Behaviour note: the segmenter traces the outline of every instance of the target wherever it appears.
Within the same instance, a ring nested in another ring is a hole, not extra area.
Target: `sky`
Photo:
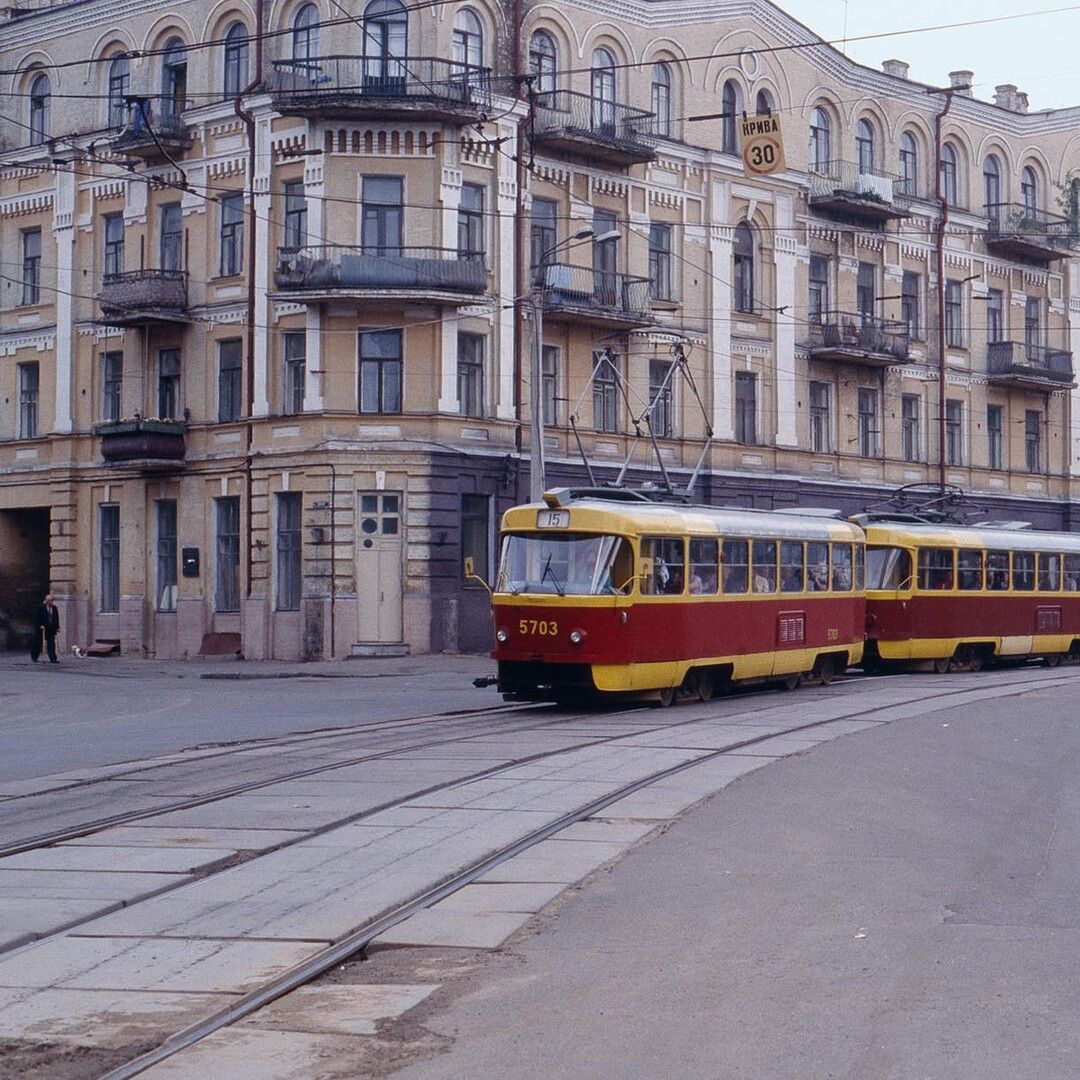
[[[782,8],[823,38],[840,41],[847,32],[848,37],[1023,14],[1024,18],[982,26],[971,26],[857,42],[851,40],[843,51],[856,61],[877,68],[883,59],[896,58],[911,63],[910,78],[937,85],[948,85],[950,70],[974,70],[974,97],[992,101],[996,84],[1011,83],[1028,93],[1032,110],[1080,105],[1080,67],[1075,58],[1080,38],[1080,3],[1070,4],[1063,0],[905,0],[901,5],[877,0],[776,0]]]

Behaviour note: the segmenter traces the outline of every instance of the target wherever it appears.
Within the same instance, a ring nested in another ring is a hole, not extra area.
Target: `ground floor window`
[[[276,608],[281,611],[299,611],[302,589],[302,539],[301,522],[302,494],[290,492],[277,495],[277,535],[276,540],[277,568]]]
[[[157,606],[159,611],[172,612],[176,610],[177,592],[177,506],[176,500],[160,500],[156,502],[157,526]]]
[[[462,494],[461,499],[461,564],[463,568],[465,559],[472,558],[474,573],[485,581],[490,579],[490,497],[485,495],[471,494]]]
[[[119,612],[120,544],[120,532],[119,509],[118,505],[101,505],[99,509],[100,544],[100,612]]]
[[[219,612],[239,612],[240,515],[239,497],[223,497],[215,500],[216,555],[215,610]]]

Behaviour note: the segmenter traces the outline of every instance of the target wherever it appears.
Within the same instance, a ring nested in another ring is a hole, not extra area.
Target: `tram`
[[[793,689],[807,675],[823,682],[862,660],[865,621],[864,530],[836,514],[799,514],[658,503],[632,492],[560,489],[545,493],[543,502],[513,508],[503,515],[498,575],[492,591],[498,688],[508,700],[579,700],[583,695],[638,694],[670,705],[679,692],[705,700],[728,681],[776,679]]]
[[[977,670],[990,660],[1040,657],[1050,666],[1080,655],[1080,534],[1036,532],[1010,524],[969,527],[857,516],[853,520],[865,529],[867,548],[867,624],[864,668],[874,669],[916,661],[931,661],[936,670]]]

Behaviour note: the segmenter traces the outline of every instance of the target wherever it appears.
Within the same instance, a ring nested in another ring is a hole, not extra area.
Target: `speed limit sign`
[[[765,114],[750,117],[744,117],[741,122],[741,144],[744,169],[747,175],[754,176],[767,175],[782,171],[786,168],[779,115]]]

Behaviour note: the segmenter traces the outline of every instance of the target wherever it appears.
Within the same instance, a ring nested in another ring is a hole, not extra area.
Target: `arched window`
[[[651,95],[651,104],[655,119],[655,132],[661,136],[670,136],[672,126],[671,103],[672,78],[669,67],[665,63],[660,62],[653,64]]]
[[[224,43],[224,59],[223,90],[226,95],[235,96],[242,92],[249,82],[248,75],[249,41],[247,28],[241,22],[234,22],[225,34]]]
[[[724,83],[722,94],[722,151],[733,154],[738,152],[737,127],[737,120],[742,110],[740,88],[734,80],[729,80]]]
[[[605,134],[615,134],[615,111],[616,89],[615,60],[609,50],[601,47],[593,51],[591,75],[592,123],[593,128]]]
[[[1039,204],[1039,195],[1037,174],[1032,166],[1028,166],[1023,169],[1021,176],[1021,200],[1025,214],[1031,218],[1037,213]]]
[[[453,58],[459,72],[472,68],[479,68],[483,62],[483,30],[479,17],[471,8],[462,8],[457,13],[454,20],[453,39]]]
[[[918,177],[918,146],[914,135],[909,130],[902,134],[900,146],[900,179],[902,192],[907,195],[913,196],[917,194]]]
[[[177,120],[186,107],[186,87],[187,73],[186,50],[183,41],[178,37],[172,37],[166,43],[162,59],[162,115],[167,119]]]
[[[130,79],[130,60],[125,54],[114,58],[109,65],[108,82],[108,126],[115,129],[124,127],[127,122],[129,111],[128,98]]]
[[[50,108],[51,90],[48,76],[42,73],[34,77],[30,85],[29,98],[29,140],[31,145],[42,145],[50,136],[51,127],[50,116]]]
[[[551,35],[544,30],[537,30],[531,35],[529,54],[529,71],[535,75],[533,86],[536,93],[540,95],[553,95],[557,88],[557,46]],[[551,105],[550,96],[545,104]]]
[[[996,221],[999,217],[1002,200],[1001,178],[1002,172],[1000,162],[996,155],[990,153],[985,160],[983,170],[984,198],[984,210],[988,218]]]
[[[767,89],[763,88],[757,92],[756,99],[756,111],[757,115],[770,114],[775,110],[775,104],[772,93]]]
[[[371,0],[364,9],[363,23],[364,59],[364,84],[374,92],[380,90],[388,91],[403,87],[405,79],[405,66],[401,61],[407,56],[408,18],[406,10],[399,0]]]
[[[816,172],[828,173],[831,159],[831,125],[829,115],[821,106],[813,108],[811,115],[809,155],[810,169]]]
[[[954,207],[958,205],[958,156],[953,143],[945,143],[942,148],[940,166],[940,191],[947,204]]]
[[[863,118],[858,121],[856,132],[856,161],[858,172],[862,174],[871,174],[874,170],[875,146],[874,129],[869,120]]]
[[[318,41],[319,21],[318,10],[314,4],[309,3],[302,6],[297,12],[293,21],[292,44],[292,61],[303,69],[318,57]]]
[[[754,312],[755,249],[754,236],[749,224],[744,221],[736,227],[734,235],[734,274],[733,281],[735,310],[742,312]]]

